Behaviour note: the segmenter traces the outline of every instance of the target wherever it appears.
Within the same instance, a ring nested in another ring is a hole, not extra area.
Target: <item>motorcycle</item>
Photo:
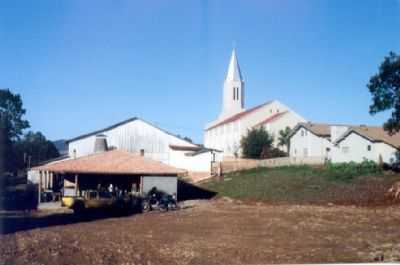
[[[178,209],[178,205],[176,199],[171,195],[163,191],[158,190],[156,189],[158,188],[154,187],[147,193],[147,195],[142,201],[142,211],[144,212],[148,212],[154,210],[158,210],[162,212],[172,210],[176,210]]]

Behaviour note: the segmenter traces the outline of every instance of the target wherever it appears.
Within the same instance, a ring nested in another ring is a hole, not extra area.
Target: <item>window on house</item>
[[[303,137],[305,135],[304,130],[301,130],[301,136]]]
[[[236,90],[235,92],[235,87],[233,87],[233,100],[235,100]]]
[[[368,145],[367,147],[367,151],[371,151],[371,145]]]

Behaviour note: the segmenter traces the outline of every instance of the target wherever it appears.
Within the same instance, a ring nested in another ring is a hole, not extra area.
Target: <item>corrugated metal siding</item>
[[[107,142],[109,147],[113,146],[118,149],[128,151],[134,153],[140,153],[141,148],[145,150],[145,156],[165,163],[169,164],[169,154],[170,150],[169,145],[183,145],[187,146],[191,144],[165,132],[147,123],[140,120],[135,120],[110,130],[101,132],[107,136]],[[95,134],[69,143],[69,155],[73,157],[75,149],[77,157],[88,155],[94,152]]]
[[[147,193],[151,188],[155,187],[160,190],[164,191],[171,195],[175,193],[177,196],[177,177],[173,176],[169,177],[170,176],[143,176],[143,192]]]

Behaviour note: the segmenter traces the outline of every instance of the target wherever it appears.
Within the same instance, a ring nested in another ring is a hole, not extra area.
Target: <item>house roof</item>
[[[400,133],[396,133],[392,135],[391,135],[386,131],[385,131],[383,127],[373,126],[351,126],[348,131],[343,134],[335,143],[338,143],[345,139],[346,137],[352,133],[355,133],[365,138],[366,138],[372,142],[383,142],[396,148],[400,148]]]
[[[290,135],[290,137],[294,135],[301,127],[304,127],[305,128],[314,134],[321,137],[330,137],[331,132],[330,131],[330,126],[332,126],[332,124],[321,123],[301,122],[302,123],[298,123]]]
[[[176,175],[185,171],[175,168],[157,161],[153,160],[121,150],[113,150],[104,152],[58,162],[55,162],[33,168],[35,170],[47,171],[60,173],[93,174],[110,174],[133,175]]]
[[[105,128],[81,135],[71,139],[67,140],[66,141],[67,144],[71,142],[75,141],[91,136],[101,134],[105,132],[128,123],[136,120],[140,120],[157,129],[171,136],[178,138],[183,141],[187,142],[188,145],[194,145],[192,146],[196,145],[186,140],[179,136],[169,132],[156,126],[153,124],[137,117],[133,117],[131,118],[130,118],[112,125]]]
[[[287,111],[282,112],[276,113],[260,122],[261,123],[259,123],[254,126],[258,126],[266,124],[271,122],[275,120],[281,118],[279,117],[285,116],[283,115],[289,112]]]
[[[250,109],[246,110],[234,115],[223,120],[214,125],[213,125],[206,129],[206,131],[220,126],[240,119],[245,116],[261,108],[273,102],[274,101],[269,101],[267,102],[262,104],[254,107]]]

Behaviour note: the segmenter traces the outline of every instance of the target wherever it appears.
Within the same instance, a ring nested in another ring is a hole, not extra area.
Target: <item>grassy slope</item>
[[[383,172],[365,173],[361,176],[356,174],[351,175],[344,170],[315,169],[308,166],[301,166],[299,167],[285,167],[272,169],[260,168],[237,172],[226,175],[224,182],[212,181],[203,184],[203,187],[217,192],[221,196],[226,196],[234,198],[243,199],[258,200],[281,203],[319,203],[360,204],[383,203],[386,199],[383,195],[394,181],[400,180],[399,175],[389,174],[384,174]]]

